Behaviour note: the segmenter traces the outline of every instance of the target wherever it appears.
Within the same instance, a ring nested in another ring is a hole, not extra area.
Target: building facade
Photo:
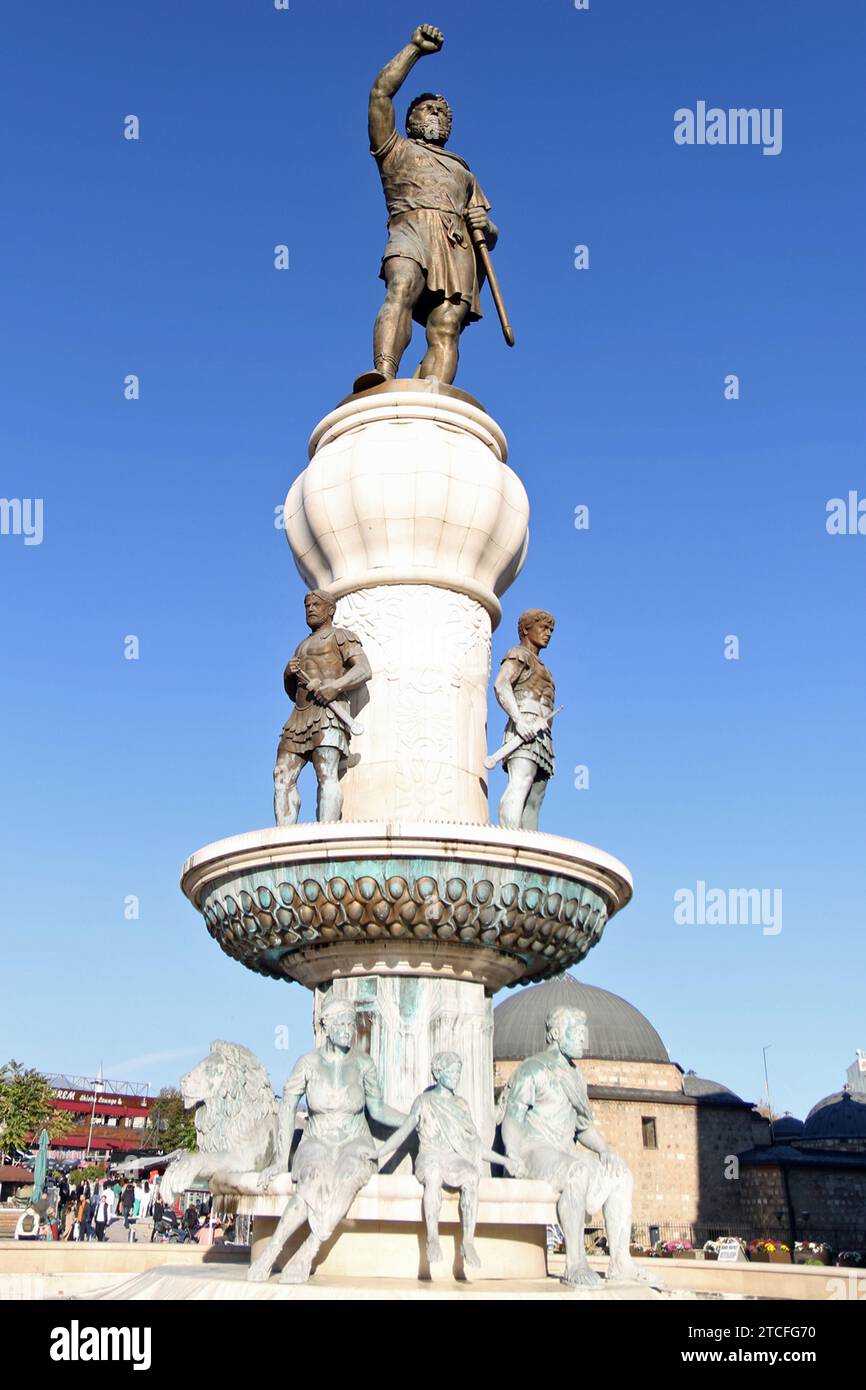
[[[93,1078],[56,1073],[48,1078],[52,1087],[52,1106],[67,1114],[72,1124],[67,1134],[52,1141],[50,1151],[55,1161],[82,1160],[87,1156],[95,1163],[117,1151],[127,1152],[139,1150],[154,1098],[148,1095],[148,1083],[107,1080],[95,1082]]]

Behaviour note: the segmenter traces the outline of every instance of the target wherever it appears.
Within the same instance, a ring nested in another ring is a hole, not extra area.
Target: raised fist
[[[425,55],[440,51],[444,41],[444,36],[441,30],[432,25],[424,24],[417,27],[412,36],[411,42]]]

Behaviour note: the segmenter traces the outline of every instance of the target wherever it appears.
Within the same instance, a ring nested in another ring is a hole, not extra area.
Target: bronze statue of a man
[[[296,707],[282,729],[274,771],[274,809],[277,826],[296,824],[301,806],[296,782],[305,763],[312,760],[318,781],[317,819],[321,822],[339,822],[343,800],[339,782],[339,759],[347,757],[353,722],[347,701],[340,698],[370,680],[371,668],[360,642],[353,632],[332,626],[336,604],[332,596],[323,590],[313,590],[305,596],[305,614],[311,634],[300,643],[284,672],[285,691]]]
[[[575,1288],[600,1286],[602,1278],[589,1267],[583,1245],[586,1214],[603,1210],[610,1256],[607,1282],[638,1282],[658,1285],[658,1281],[643,1273],[630,1256],[633,1181],[629,1169],[609,1148],[595,1128],[584,1078],[573,1062],[585,1053],[588,1040],[587,1020],[582,1010],[557,1006],[546,1017],[546,1050],[523,1061],[507,1082],[499,1101],[502,1139],[515,1176],[547,1181],[558,1193],[557,1214],[566,1242],[566,1271],[562,1282]]]
[[[472,240],[472,230],[482,231],[488,247],[494,247],[499,233],[487,215],[490,206],[465,161],[444,147],[451,132],[451,108],[443,96],[427,92],[415,98],[408,108],[405,138],[396,131],[393,98],[420,57],[440,51],[444,40],[441,31],[430,25],[420,25],[409,42],[379,73],[370,92],[369,129],[371,151],[379,167],[388,213],[388,237],[379,274],[388,289],[374,327],[374,372],[358,379],[356,390],[396,376],[412,334],[412,319],[426,328],[427,352],[414,376],[433,377],[446,384],[453,381],[457,368],[459,335],[464,327],[482,316],[479,294],[481,277]]]
[[[518,622],[519,644],[506,652],[494,685],[495,698],[509,717],[505,740],[519,741],[515,749],[502,759],[508,775],[508,785],[499,804],[499,821],[502,826],[511,829],[537,829],[540,810],[549,778],[553,775],[555,764],[550,723],[554,712],[555,687],[551,674],[540,658],[539,652],[548,646],[555,624],[554,616],[542,609],[530,609],[523,613]]]

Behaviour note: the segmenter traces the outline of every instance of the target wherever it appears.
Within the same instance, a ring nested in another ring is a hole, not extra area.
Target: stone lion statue
[[[181,1079],[181,1092],[186,1108],[197,1106],[195,1117],[198,1150],[181,1156],[169,1165],[161,1181],[161,1193],[165,1201],[172,1202],[187,1188],[206,1179],[214,1186],[232,1188],[234,1176],[260,1172],[273,1162],[276,1146],[277,1105],[265,1067],[250,1050],[239,1044],[215,1040],[207,1057]]]

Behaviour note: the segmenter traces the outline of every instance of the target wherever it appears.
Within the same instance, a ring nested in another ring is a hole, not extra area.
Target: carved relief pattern
[[[352,707],[366,729],[352,744],[359,771],[350,768],[344,779],[344,819],[362,819],[369,815],[372,796],[381,814],[403,819],[444,820],[487,820],[486,804],[479,786],[485,752],[486,688],[490,667],[490,619],[485,609],[466,595],[429,585],[385,585],[348,594],[338,602],[336,622],[356,632],[369,656],[374,673],[363,704]],[[371,787],[370,769],[379,766],[381,774]]]
[[[609,912],[605,900],[590,887],[552,878],[544,889],[531,882],[532,874],[512,867],[495,877],[491,867],[458,862],[429,861],[423,873],[402,863],[403,874],[386,874],[386,863],[374,874],[351,875],[351,866],[346,864],[346,876],[328,875],[320,863],[252,875],[235,895],[215,887],[203,899],[201,908],[209,932],[225,952],[257,972],[275,978],[292,978],[292,953],[349,941],[460,941],[522,959],[532,979],[547,979],[581,960],[602,933]],[[491,877],[481,877],[486,867]]]

